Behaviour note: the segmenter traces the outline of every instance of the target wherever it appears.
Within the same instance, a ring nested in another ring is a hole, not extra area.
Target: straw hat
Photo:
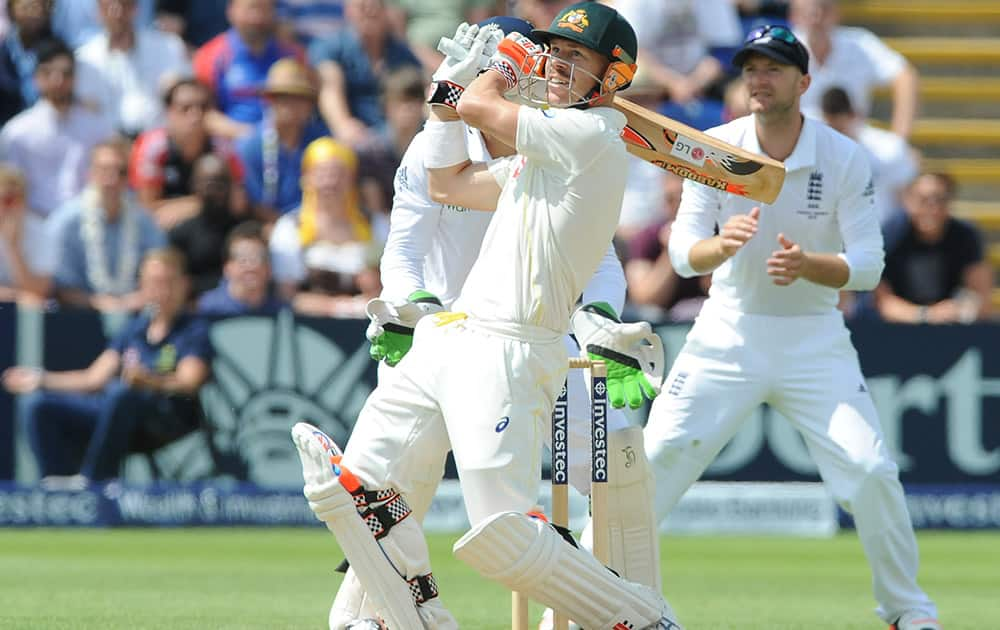
[[[261,92],[264,96],[275,95],[285,95],[300,96],[312,99],[316,98],[317,92],[312,82],[307,68],[293,58],[282,58],[274,63],[270,68],[267,74],[265,85]]]

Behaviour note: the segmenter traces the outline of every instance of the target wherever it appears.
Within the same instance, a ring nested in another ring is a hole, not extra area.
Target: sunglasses
[[[750,32],[743,43],[748,44],[756,42],[767,37],[780,40],[791,45],[797,44],[798,40],[791,30],[782,26],[777,26],[767,25]]]

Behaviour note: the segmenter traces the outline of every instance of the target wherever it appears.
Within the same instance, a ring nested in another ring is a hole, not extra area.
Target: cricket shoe
[[[936,617],[919,610],[913,610],[905,613],[898,618],[894,623],[890,625],[889,630],[942,630],[942,626]]]
[[[386,626],[378,619],[359,619],[349,623],[345,626],[345,630],[387,630]]]

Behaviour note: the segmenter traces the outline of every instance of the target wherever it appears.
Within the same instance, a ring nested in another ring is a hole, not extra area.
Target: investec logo
[[[606,417],[607,409],[607,391],[605,378],[595,378],[593,383],[592,420],[592,482],[607,482],[607,421]]]
[[[344,349],[307,325],[296,322],[292,314],[285,310],[275,318],[247,317],[220,321],[212,326],[212,341],[216,351],[212,381],[203,389],[202,400],[207,415],[216,427],[215,440],[220,451],[237,455],[245,465],[249,480],[266,487],[301,487],[301,465],[288,431],[296,421],[305,421],[320,427],[341,444],[345,444],[355,420],[371,389],[364,378],[371,361],[364,343]]]
[[[552,419],[552,442],[551,446],[553,455],[551,475],[552,483],[564,485],[568,483],[567,412],[568,402],[566,385],[564,384],[554,409]]]

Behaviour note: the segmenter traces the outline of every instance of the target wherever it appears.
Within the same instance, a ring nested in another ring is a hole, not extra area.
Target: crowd
[[[426,117],[425,86],[441,59],[435,43],[461,23],[511,13],[544,26],[565,3],[561,0],[189,0],[6,0],[0,33],[0,300],[140,313],[162,296],[144,285],[145,267],[156,262],[187,279],[177,309],[213,315],[268,314],[286,307],[313,316],[364,317],[366,302],[380,294],[379,261],[389,230],[397,166]],[[876,203],[885,234],[887,259],[883,281],[872,294],[843,294],[842,307],[848,317],[876,316],[891,322],[966,323],[989,317],[992,276],[977,228],[952,216],[956,185],[947,175],[921,171],[919,154],[907,142],[918,109],[916,69],[867,30],[842,26],[834,0],[609,0],[637,29],[640,70],[627,97],[703,129],[746,115],[748,92],[728,62],[747,32],[762,24],[783,24],[811,50],[812,85],[803,98],[804,110],[862,144],[871,162]],[[671,267],[667,244],[680,199],[680,179],[632,157],[616,246],[627,276],[629,317],[679,321],[692,321],[709,290],[709,279],[682,279]],[[118,339],[89,375],[45,387],[95,393],[117,382],[135,383],[126,367],[148,356]],[[867,125],[873,89],[889,86],[893,105],[889,130]],[[42,385],[37,374],[18,373],[5,381],[9,389],[26,392]],[[181,355],[149,370],[162,374],[181,373]],[[198,379],[175,391],[166,386],[165,400],[182,396]],[[195,342],[191,354],[204,361],[207,353]],[[822,173],[817,173],[815,194],[822,194]]]

